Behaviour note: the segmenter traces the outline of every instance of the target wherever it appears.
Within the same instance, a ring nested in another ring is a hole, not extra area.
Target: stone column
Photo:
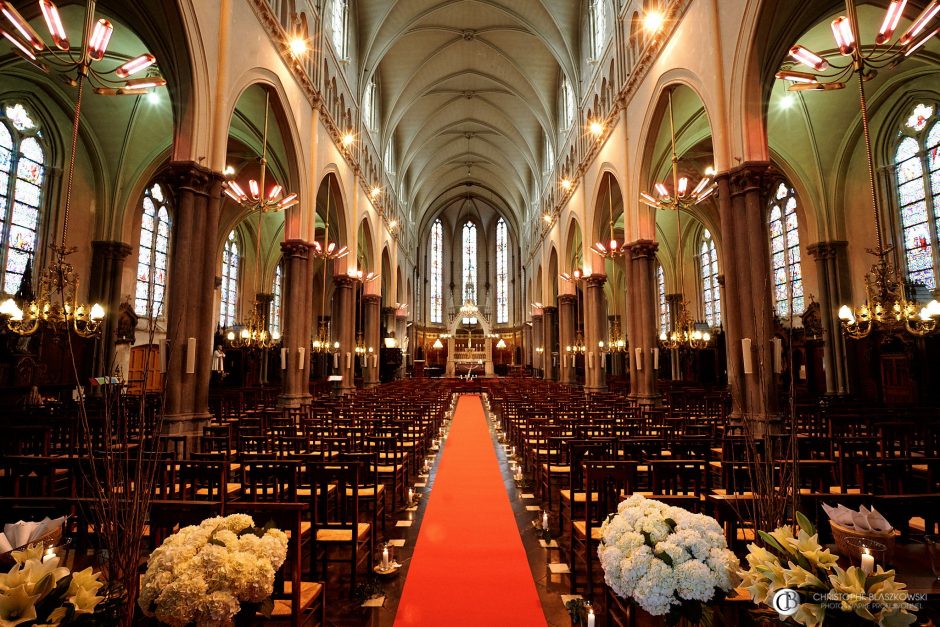
[[[202,424],[209,419],[208,396],[214,333],[217,323],[214,315],[215,279],[219,264],[218,251],[218,236],[223,176],[193,162],[175,162],[168,168],[167,181],[175,201],[172,246],[175,254],[171,255],[167,296],[166,334],[168,350],[166,379],[165,428],[168,433],[195,435],[200,433]],[[195,348],[194,359],[186,359],[192,339]]]
[[[533,326],[531,331],[532,345],[532,365],[535,372],[535,376],[541,377],[544,370],[544,346],[543,323],[543,316],[540,314],[533,314],[532,319]]]
[[[115,347],[117,340],[117,325],[120,314],[121,296],[121,282],[124,263],[132,250],[130,245],[117,241],[93,241],[91,269],[89,276],[88,303],[100,303],[107,314],[101,325],[101,338],[100,347],[95,360],[93,372],[95,376],[111,376],[116,368],[115,357]],[[144,318],[143,323],[148,324],[149,320]],[[133,308],[133,300],[128,304]],[[40,269],[34,268],[34,274]]]
[[[312,292],[312,278],[309,274],[310,268],[309,262],[311,245],[301,240],[289,240],[281,243],[284,274],[282,304],[282,350],[286,351],[286,368],[282,374],[282,390],[278,405],[285,407],[298,407],[309,400],[308,372],[309,366],[308,355],[310,351],[311,338],[307,332],[309,312],[304,308],[308,298],[308,292]],[[300,348],[305,349],[302,363]]]
[[[606,391],[607,387],[606,374],[606,353],[609,336],[607,326],[607,303],[604,288],[607,277],[602,274],[593,274],[585,278],[585,344],[586,348],[585,391],[593,393]]]
[[[558,377],[554,354],[558,352],[558,346],[557,339],[558,335],[557,318],[557,307],[551,306],[547,306],[543,308],[542,324],[544,353],[543,378],[547,380],[557,380]]]
[[[809,245],[807,249],[816,262],[819,288],[819,302],[824,344],[824,361],[827,395],[846,395],[849,391],[849,383],[845,360],[845,345],[837,310],[847,301],[849,296],[846,292],[847,241],[827,241]]]
[[[339,388],[344,393],[349,393],[355,389],[355,333],[355,291],[358,284],[357,280],[344,274],[336,274],[334,278],[334,310],[335,314],[334,335],[340,343],[337,375],[344,377]]]
[[[363,369],[363,387],[376,387],[379,383],[379,369],[378,365],[380,352],[380,334],[381,298],[380,294],[363,294],[363,314],[364,338],[366,349],[365,365]]]
[[[733,397],[732,419],[745,419],[756,421],[755,432],[762,433],[776,417],[777,394],[772,365],[772,343],[773,315],[770,264],[766,220],[768,184],[772,182],[769,163],[754,162],[742,165],[718,177],[723,260],[726,298],[723,306],[728,362],[729,386]],[[750,355],[745,362],[743,339],[750,339]],[[744,367],[749,361],[751,372],[744,372]]]
[[[456,347],[455,336],[451,335],[447,339],[447,358],[445,372],[445,377],[454,377],[456,373],[455,355]]]
[[[494,362],[493,357],[493,339],[487,336],[484,341],[484,350],[485,354],[484,365],[484,371],[483,376],[487,377],[491,377],[495,376]]]
[[[655,256],[658,246],[657,242],[650,240],[639,240],[629,245],[631,261],[630,266],[632,274],[630,284],[632,286],[630,299],[634,320],[633,328],[634,335],[631,339],[631,359],[637,380],[636,399],[639,404],[648,405],[656,404],[660,398],[656,389],[656,372],[653,367],[653,349],[657,348],[656,297],[654,288]]]
[[[577,384],[576,368],[573,362],[574,354],[566,349],[574,345],[577,329],[577,296],[570,294],[558,295],[559,354],[560,362],[560,382],[569,385]]]
[[[633,347],[639,345],[636,341],[638,334],[636,323],[637,319],[633,289],[634,284],[632,254],[631,250],[627,249],[623,256],[624,260],[624,269],[626,289],[625,304],[625,313],[623,317],[622,331],[627,341],[625,357],[625,371],[629,378],[629,391],[627,396],[628,400],[636,402],[639,392],[639,373],[636,368],[637,364]]]
[[[680,292],[676,294],[667,294],[666,298],[669,308],[669,329],[668,333],[675,329],[677,324],[680,305],[683,301],[683,296]],[[674,349],[670,351],[671,375],[672,381],[681,381],[683,377],[681,359],[681,354],[679,349]]]

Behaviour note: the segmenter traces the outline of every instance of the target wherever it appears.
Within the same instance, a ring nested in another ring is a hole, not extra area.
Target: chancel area
[[[0,626],[452,626],[456,625],[930,627],[940,618],[940,78],[939,0],[0,0]]]

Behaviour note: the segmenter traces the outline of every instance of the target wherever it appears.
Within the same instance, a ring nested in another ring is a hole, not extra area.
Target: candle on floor
[[[549,529],[549,515],[547,511],[543,511],[542,522],[542,526],[543,530],[548,531]]]
[[[54,547],[49,546],[51,547],[47,548],[43,556],[42,561],[44,563],[56,557]]]
[[[387,546],[383,548],[382,561],[382,566],[383,570],[389,570],[389,550]]]
[[[414,498],[414,492],[412,488],[409,488],[408,493],[408,499],[409,503],[413,502]]]
[[[593,609],[589,607],[587,617],[587,627],[595,627],[595,615]]]
[[[861,569],[866,575],[870,575],[874,571],[875,567],[875,562],[874,557],[869,549],[865,548],[861,556]]]

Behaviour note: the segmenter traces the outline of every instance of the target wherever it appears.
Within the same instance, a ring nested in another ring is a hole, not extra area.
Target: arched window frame
[[[940,202],[940,106],[934,102],[919,102],[907,110],[902,120],[891,155],[894,172],[894,199],[897,204],[898,226],[904,263],[907,279],[927,290],[934,290],[940,283]]]
[[[590,8],[591,42],[591,53],[590,60],[595,61],[599,60],[603,52],[607,42],[607,13],[606,0],[591,0]]]
[[[721,324],[721,305],[720,290],[718,281],[719,269],[716,245],[709,231],[705,229],[702,234],[701,243],[699,248],[700,252],[699,266],[703,296],[704,321],[712,328],[718,328]]]
[[[544,157],[543,172],[548,173],[551,171],[554,163],[554,150],[549,136],[547,132],[544,133],[544,142],[545,146],[544,151]]]
[[[365,89],[363,96],[362,107],[361,109],[363,122],[366,128],[371,132],[376,131],[376,116],[375,107],[376,85],[374,80],[370,80]]]
[[[331,0],[330,11],[331,40],[333,44],[336,54],[339,60],[344,60],[348,59],[348,31],[349,11],[348,0]]]
[[[237,233],[233,230],[229,235],[224,246],[222,256],[222,277],[220,306],[219,325],[223,328],[228,328],[234,326],[236,319],[239,295],[239,281],[241,257],[239,252],[241,248]]]
[[[574,122],[576,106],[574,92],[567,76],[563,76],[561,89],[562,105],[562,125],[565,130],[570,129]]]
[[[168,199],[160,183],[154,183],[145,190],[142,206],[142,215],[140,231],[135,291],[134,310],[139,317],[163,317],[167,282],[171,229],[172,225],[168,205]]]
[[[283,265],[280,261],[275,268],[274,276],[272,281],[271,300],[268,329],[272,335],[276,334],[280,336],[281,332],[282,309],[283,277]]]
[[[36,114],[20,101],[4,102],[0,108],[0,204],[0,257],[0,279],[3,292],[12,296],[19,290],[27,263],[32,262],[34,270],[36,265],[36,250],[39,240],[39,230],[45,204],[49,150]]]
[[[461,230],[462,254],[462,304],[469,302],[477,305],[478,289],[478,262],[477,258],[478,252],[478,235],[476,223],[468,220],[463,225]],[[464,324],[476,324],[476,317],[463,317]]]
[[[394,174],[395,170],[393,147],[391,140],[390,139],[386,146],[383,160],[385,169],[387,174]]]
[[[666,297],[665,274],[662,264],[657,263],[656,268],[657,291],[659,314],[659,330],[660,334],[666,333],[670,333],[670,318],[671,316],[669,303]]]
[[[509,258],[509,241],[508,226],[501,216],[496,224],[496,303],[497,307],[496,318],[497,324],[509,323],[509,280],[508,276]]]
[[[777,316],[784,321],[791,320],[791,314],[798,316],[804,311],[804,290],[801,266],[801,256],[797,212],[798,202],[794,188],[785,181],[780,181],[771,199],[768,217],[771,269],[773,280],[773,295]]]
[[[441,220],[437,219],[433,224],[431,229],[429,251],[430,275],[430,288],[429,292],[430,318],[432,323],[438,324],[443,323],[443,226]]]

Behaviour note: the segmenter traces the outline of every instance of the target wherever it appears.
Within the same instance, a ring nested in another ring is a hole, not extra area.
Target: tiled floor
[[[433,489],[440,458],[439,452],[434,457],[428,478],[420,477],[418,483],[425,482],[427,486],[415,488],[416,494],[422,495],[415,511],[391,512],[387,522],[387,534],[390,539],[402,539],[406,545],[394,554],[403,566],[397,577],[385,580],[366,578],[375,591],[385,594],[384,602],[376,607],[361,607],[362,599],[351,596],[348,583],[348,570],[336,565],[331,567],[327,584],[328,625],[340,627],[389,627],[393,625],[398,603],[407,577],[410,562],[430,493]],[[522,498],[523,494],[532,494],[531,488],[520,489],[513,479],[506,448],[497,442],[497,436],[494,431],[494,445],[503,473],[503,477],[537,589],[540,596],[548,625],[553,627],[570,626],[571,622],[564,605],[563,595],[569,595],[569,578],[567,574],[551,572],[560,569],[549,564],[563,565],[566,560],[564,553],[560,548],[544,548],[532,522],[541,515],[541,511],[528,511],[527,506],[540,506],[537,498]],[[396,526],[401,519],[414,521],[411,526]]]

